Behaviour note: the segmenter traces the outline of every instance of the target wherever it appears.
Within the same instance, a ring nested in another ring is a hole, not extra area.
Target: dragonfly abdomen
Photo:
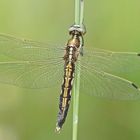
[[[66,62],[65,67],[64,74],[64,78],[61,91],[60,97],[59,110],[57,123],[57,127],[56,128],[58,132],[59,130],[59,128],[60,130],[63,124],[64,124],[68,111],[71,98],[71,94],[73,82],[74,76],[75,64],[72,62]]]
[[[75,63],[76,59],[75,57],[76,51],[73,46],[68,46],[66,49],[66,53],[64,57],[65,62],[64,73],[64,77],[61,89],[60,99],[59,108],[58,118],[57,123],[56,130],[59,131],[62,127],[62,126],[64,123],[67,116],[68,111],[71,98],[71,94],[73,83],[75,67]]]
[[[79,54],[80,44],[81,44],[80,41],[81,33],[79,31],[73,30],[75,31],[70,31],[70,33],[72,36],[72,38],[68,41],[65,54],[64,57],[65,64],[64,69],[64,79],[62,84],[62,88],[60,96],[59,110],[57,123],[56,127],[56,131],[60,131],[64,123],[67,116],[68,111],[70,103],[71,97],[71,93],[73,84],[74,76],[75,67],[75,63],[77,60]]]

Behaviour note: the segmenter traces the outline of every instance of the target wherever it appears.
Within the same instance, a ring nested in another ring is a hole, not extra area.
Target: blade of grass
[[[75,0],[75,24],[78,25],[82,26],[83,22],[83,18],[84,8],[84,0]]]
[[[73,127],[72,140],[77,140],[78,126],[78,120],[79,116],[78,118],[79,108],[79,97],[80,81],[80,59],[78,59],[79,61],[77,63],[75,73],[75,80],[74,84],[73,97]],[[82,0],[75,0],[75,23],[76,25],[80,25],[82,28],[83,17],[84,5],[84,1]]]
[[[80,61],[78,61],[77,64],[75,74],[76,72],[75,77],[74,87],[73,94],[73,131],[72,140],[77,140],[78,126],[78,121],[79,115],[78,117],[79,109],[79,96],[80,82]]]

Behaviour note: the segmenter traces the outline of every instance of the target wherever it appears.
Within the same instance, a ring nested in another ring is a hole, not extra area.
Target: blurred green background
[[[0,140],[71,140],[72,134],[72,107],[71,105],[66,123],[65,123],[62,131],[59,135],[54,132],[58,107],[59,91],[51,89],[48,91],[44,89],[42,90],[35,90],[23,89],[8,85],[0,84]],[[68,38],[68,28],[74,21],[74,1],[66,0],[57,1],[47,0],[0,0],[0,32],[38,41],[54,43],[55,44],[65,44]],[[84,21],[87,28],[87,33],[85,36],[85,47],[92,47],[108,49],[118,51],[140,51],[140,1],[136,0],[105,0],[85,0],[85,8]],[[140,101],[116,101],[93,97],[81,94],[80,99],[80,114],[78,140],[84,140],[140,140]],[[140,84],[139,71],[126,75],[130,80],[135,81]]]

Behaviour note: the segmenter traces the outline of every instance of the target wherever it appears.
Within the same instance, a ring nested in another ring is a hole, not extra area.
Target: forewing
[[[5,61],[1,59],[0,64],[0,82],[15,85],[20,87],[29,88],[48,88],[53,85],[54,86],[61,84],[62,81],[64,61],[63,60],[64,48],[57,46],[50,45],[43,43],[31,41],[30,40],[18,39],[14,37],[8,35],[0,34],[0,54],[7,57],[8,56],[9,61]]]
[[[48,61],[54,59],[54,60],[62,58],[64,54],[64,47],[51,45],[49,44],[42,43],[29,40],[22,39],[18,39],[14,37],[8,35],[0,34],[0,54],[5,55],[9,57],[11,57],[18,60],[31,61]]]
[[[82,58],[85,64],[95,67],[100,70],[108,73],[115,74],[115,75],[118,74],[123,73],[136,71],[140,70],[140,55],[139,53],[131,52],[115,52],[109,51],[98,49],[93,49],[89,51],[85,51],[83,58]]]

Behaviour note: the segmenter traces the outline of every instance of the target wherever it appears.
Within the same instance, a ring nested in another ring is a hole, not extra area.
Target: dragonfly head
[[[69,29],[69,33],[70,35],[73,34],[71,35],[76,34],[81,35],[81,36],[85,34],[86,32],[86,28],[82,23],[82,26],[74,24],[75,25],[72,25]]]

